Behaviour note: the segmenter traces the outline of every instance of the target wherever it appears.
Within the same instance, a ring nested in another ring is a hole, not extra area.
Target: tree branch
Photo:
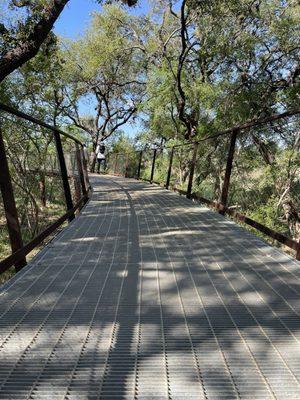
[[[49,5],[44,9],[43,15],[33,28],[24,41],[14,48],[6,52],[0,60],[0,83],[7,76],[37,54],[41,46],[47,37],[60,14],[69,0],[51,0]]]

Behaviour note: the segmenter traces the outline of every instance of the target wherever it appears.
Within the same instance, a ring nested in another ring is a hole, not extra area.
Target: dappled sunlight
[[[225,398],[268,399],[272,390],[277,398],[282,398],[282,392],[300,394],[298,376],[300,328],[298,311],[300,287],[297,280],[300,275],[299,264],[282,254],[277,261],[268,255],[272,249],[255,238],[245,233],[243,229],[195,205],[185,209],[178,206],[182,200],[179,196],[168,196],[166,214],[163,201],[166,191],[159,189],[144,191],[140,184],[114,177],[113,181],[102,177],[103,189],[93,194],[93,198],[75,224],[71,225],[39,255],[24,273],[24,280],[18,279],[3,293],[0,308],[5,328],[1,334],[3,360],[0,366],[4,370],[2,390],[6,390],[23,373],[26,378],[26,388],[20,384],[13,389],[16,397],[25,392],[39,398],[51,385],[51,391],[61,398],[68,398],[67,392],[88,399],[105,397],[108,392],[113,398],[172,398],[177,399],[194,398],[221,399]],[[117,194],[109,188],[118,187]]]
[[[0,400],[300,400],[300,310],[299,115],[300,50],[299,43],[299,1],[262,0],[0,0],[0,253],[1,290],[0,298]]]

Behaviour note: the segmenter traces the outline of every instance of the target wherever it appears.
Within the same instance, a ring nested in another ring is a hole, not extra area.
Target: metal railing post
[[[83,146],[80,146],[80,150],[82,158],[83,167],[83,171],[85,184],[86,191],[87,193],[90,188],[90,184],[89,181],[88,172],[87,161],[85,155]]]
[[[186,197],[189,198],[191,198],[193,182],[195,168],[197,156],[198,147],[198,143],[196,142],[194,145],[192,158],[190,170],[189,179],[188,184]]]
[[[140,179],[141,168],[143,153],[142,149],[140,152],[139,161],[137,175],[137,179]]]
[[[154,149],[153,156],[152,165],[151,172],[150,183],[154,182],[153,181],[155,167],[155,163],[157,151],[157,149]]]
[[[71,210],[73,207],[73,203],[70,188],[65,160],[60,136],[58,132],[53,132],[55,140],[56,148],[59,162],[62,180],[65,198],[67,211]],[[69,222],[73,220],[75,217],[74,213],[68,218]]]
[[[87,190],[86,189],[84,176],[83,169],[83,163],[80,150],[78,143],[75,143],[76,150],[76,154],[77,168],[79,176],[81,186],[82,194],[85,195],[87,194]]]
[[[230,182],[232,167],[234,156],[236,141],[238,130],[235,130],[232,134],[230,138],[229,148],[228,153],[226,167],[225,173],[222,190],[220,199],[221,207],[222,205],[223,209],[219,210],[219,213],[223,215],[225,214],[225,207],[227,206],[228,194],[229,190]]]
[[[13,190],[8,164],[6,156],[5,147],[1,131],[0,132],[0,166],[1,164],[0,173],[0,184],[5,214],[10,242],[12,254],[23,247],[23,243],[16,205]],[[15,267],[16,273],[26,265],[26,257],[15,263]]]
[[[170,157],[168,171],[167,175],[166,186],[165,184],[166,189],[169,189],[170,183],[171,174],[172,170],[173,157],[174,153],[174,148],[173,146],[171,150]]]

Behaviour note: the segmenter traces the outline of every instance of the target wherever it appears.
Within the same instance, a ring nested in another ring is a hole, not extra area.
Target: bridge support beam
[[[154,149],[153,154],[152,166],[151,171],[150,183],[154,182],[153,181],[154,174],[155,168],[155,163],[156,159],[157,149]]]
[[[59,133],[55,132],[53,132],[55,140],[56,147],[60,168],[61,173],[64,192],[67,212],[68,211],[73,209],[73,204],[70,187],[69,183],[68,178],[67,170],[64,156],[63,151],[61,140]],[[74,213],[68,218],[69,222],[73,220],[75,217]]]
[[[172,170],[172,166],[174,153],[174,147],[171,148],[169,163],[167,178],[165,187],[167,188],[165,189],[169,189],[170,183],[171,174]]]
[[[195,168],[197,157],[198,148],[198,144],[197,141],[194,145],[192,158],[190,170],[188,185],[186,197],[191,199],[193,181]]]
[[[230,138],[228,154],[224,179],[221,196],[220,199],[221,206],[224,207],[218,212],[223,215],[225,214],[225,208],[227,205],[228,197],[232,167],[234,157],[236,141],[239,130],[235,130],[232,134]]]
[[[0,173],[0,184],[2,196],[9,237],[12,253],[14,253],[23,247],[23,243],[19,221],[13,190],[8,164],[6,156],[5,147],[1,131],[0,132],[0,166],[1,164]],[[26,265],[26,257],[15,263],[15,268],[17,273],[21,269]]]

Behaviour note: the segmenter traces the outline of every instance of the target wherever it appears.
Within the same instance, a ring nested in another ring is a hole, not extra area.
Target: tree
[[[24,22],[21,17],[16,26],[12,28],[8,28],[4,23],[1,23],[0,28],[1,40],[0,44],[1,48],[0,71],[0,82],[11,73],[32,58],[37,54],[41,46],[46,40],[53,27],[55,22],[65,7],[69,0],[52,0],[45,4],[43,1],[33,2],[26,0],[20,1],[12,0],[11,5],[15,8],[25,8],[28,15]]]
[[[101,14],[95,14],[92,23],[91,27],[83,38],[73,43],[65,53],[66,63],[65,67],[67,84],[63,91],[64,101],[63,110],[76,126],[82,129],[90,136],[94,153],[98,143],[106,139],[116,132],[133,117],[137,111],[143,95],[145,86],[143,74],[144,55],[136,32],[142,29],[140,25],[141,19],[133,17],[117,6],[106,6]],[[93,111],[86,115],[80,113],[80,104],[84,101],[88,102]],[[92,165],[92,171],[95,163],[95,156]]]
[[[11,27],[2,22],[0,25],[0,33],[1,37],[0,42],[1,55],[0,62],[0,82],[4,80],[7,76],[35,56],[38,52],[42,44],[47,40],[55,22],[65,7],[69,0],[39,0],[35,1],[25,0],[10,0],[10,6],[15,9],[25,9],[25,12],[19,12],[20,17],[16,25]],[[136,0],[121,0],[130,6],[135,5]],[[23,20],[24,13],[27,17]]]
[[[8,85],[1,85],[3,92],[7,95],[6,103],[10,103],[13,107],[18,107],[30,114],[33,114],[43,120],[53,123],[53,119],[55,112],[55,97],[54,99],[55,87],[59,79],[61,68],[58,52],[57,44],[54,39],[51,46],[43,44],[40,53],[7,79]],[[12,174],[15,184],[20,186],[21,190],[25,190],[27,184],[33,184],[36,179],[38,182],[40,204],[44,209],[47,205],[47,196],[46,177],[51,171],[54,165],[50,161],[50,154],[55,154],[55,149],[53,146],[53,136],[51,132],[21,121],[16,132],[13,120],[10,123],[2,121],[6,128],[4,135],[8,144],[7,148],[8,156],[12,161],[11,166],[15,170]],[[32,190],[27,189],[27,193],[31,196],[31,200],[35,205],[36,221],[38,218],[39,206],[31,195],[36,190]],[[13,131],[13,136],[7,133]],[[34,180],[32,174],[36,174]],[[35,168],[37,164],[40,168]]]
[[[147,94],[143,109],[148,118],[145,123],[148,134],[156,143],[161,139],[174,141],[195,140],[214,132],[296,107],[299,102],[299,70],[300,49],[296,27],[299,23],[299,3],[295,1],[287,2],[272,0],[267,2],[255,1],[202,1],[182,0],[179,5],[168,1],[160,2],[151,21],[153,26],[147,41],[147,49],[149,62],[147,80]],[[245,141],[238,137],[237,149],[243,149],[246,143],[246,155],[255,154],[253,165],[246,168],[247,174],[243,183],[239,174],[236,178],[240,181],[233,184],[230,201],[234,201],[252,212],[251,203],[260,210],[261,215],[270,215],[269,210],[258,203],[259,198],[262,202],[268,202],[268,196],[272,196],[270,207],[273,216],[281,221],[275,228],[282,229],[287,224],[292,235],[297,238],[296,231],[299,227],[298,203],[295,195],[299,170],[299,160],[296,156],[298,127],[293,123],[286,125],[283,120],[261,127],[255,127],[244,133]],[[198,153],[199,160],[196,167],[196,189],[206,192],[209,197],[218,200],[224,173],[224,155],[227,151],[226,141],[217,138],[208,144],[202,142]],[[187,153],[183,155],[183,164],[180,159],[180,173],[183,177],[190,158]],[[245,158],[237,159],[235,166],[242,172]],[[258,194],[254,193],[260,182],[265,186]],[[246,182],[253,182],[253,189],[249,186],[246,191]],[[254,190],[252,199],[245,192]],[[258,174],[260,181],[252,178]],[[260,174],[265,174],[267,178],[263,180]],[[296,136],[292,144],[289,138]],[[236,195],[243,192],[243,197]],[[178,162],[176,154],[174,162]]]
[[[299,90],[299,48],[297,34],[294,28],[299,22],[299,5],[295,2],[284,2],[273,0],[266,3],[249,1],[236,1],[196,2],[189,0],[182,0],[179,10],[173,11],[172,2],[163,3],[159,10],[160,22],[153,21],[154,26],[150,49],[155,55],[155,61],[150,68],[150,100],[155,99],[156,105],[161,98],[161,107],[154,109],[152,115],[155,119],[156,109],[159,113],[162,108],[166,108],[174,123],[174,130],[178,131],[178,121],[180,122],[182,134],[187,139],[222,128],[265,115],[297,103]],[[174,108],[176,112],[174,119]]]

